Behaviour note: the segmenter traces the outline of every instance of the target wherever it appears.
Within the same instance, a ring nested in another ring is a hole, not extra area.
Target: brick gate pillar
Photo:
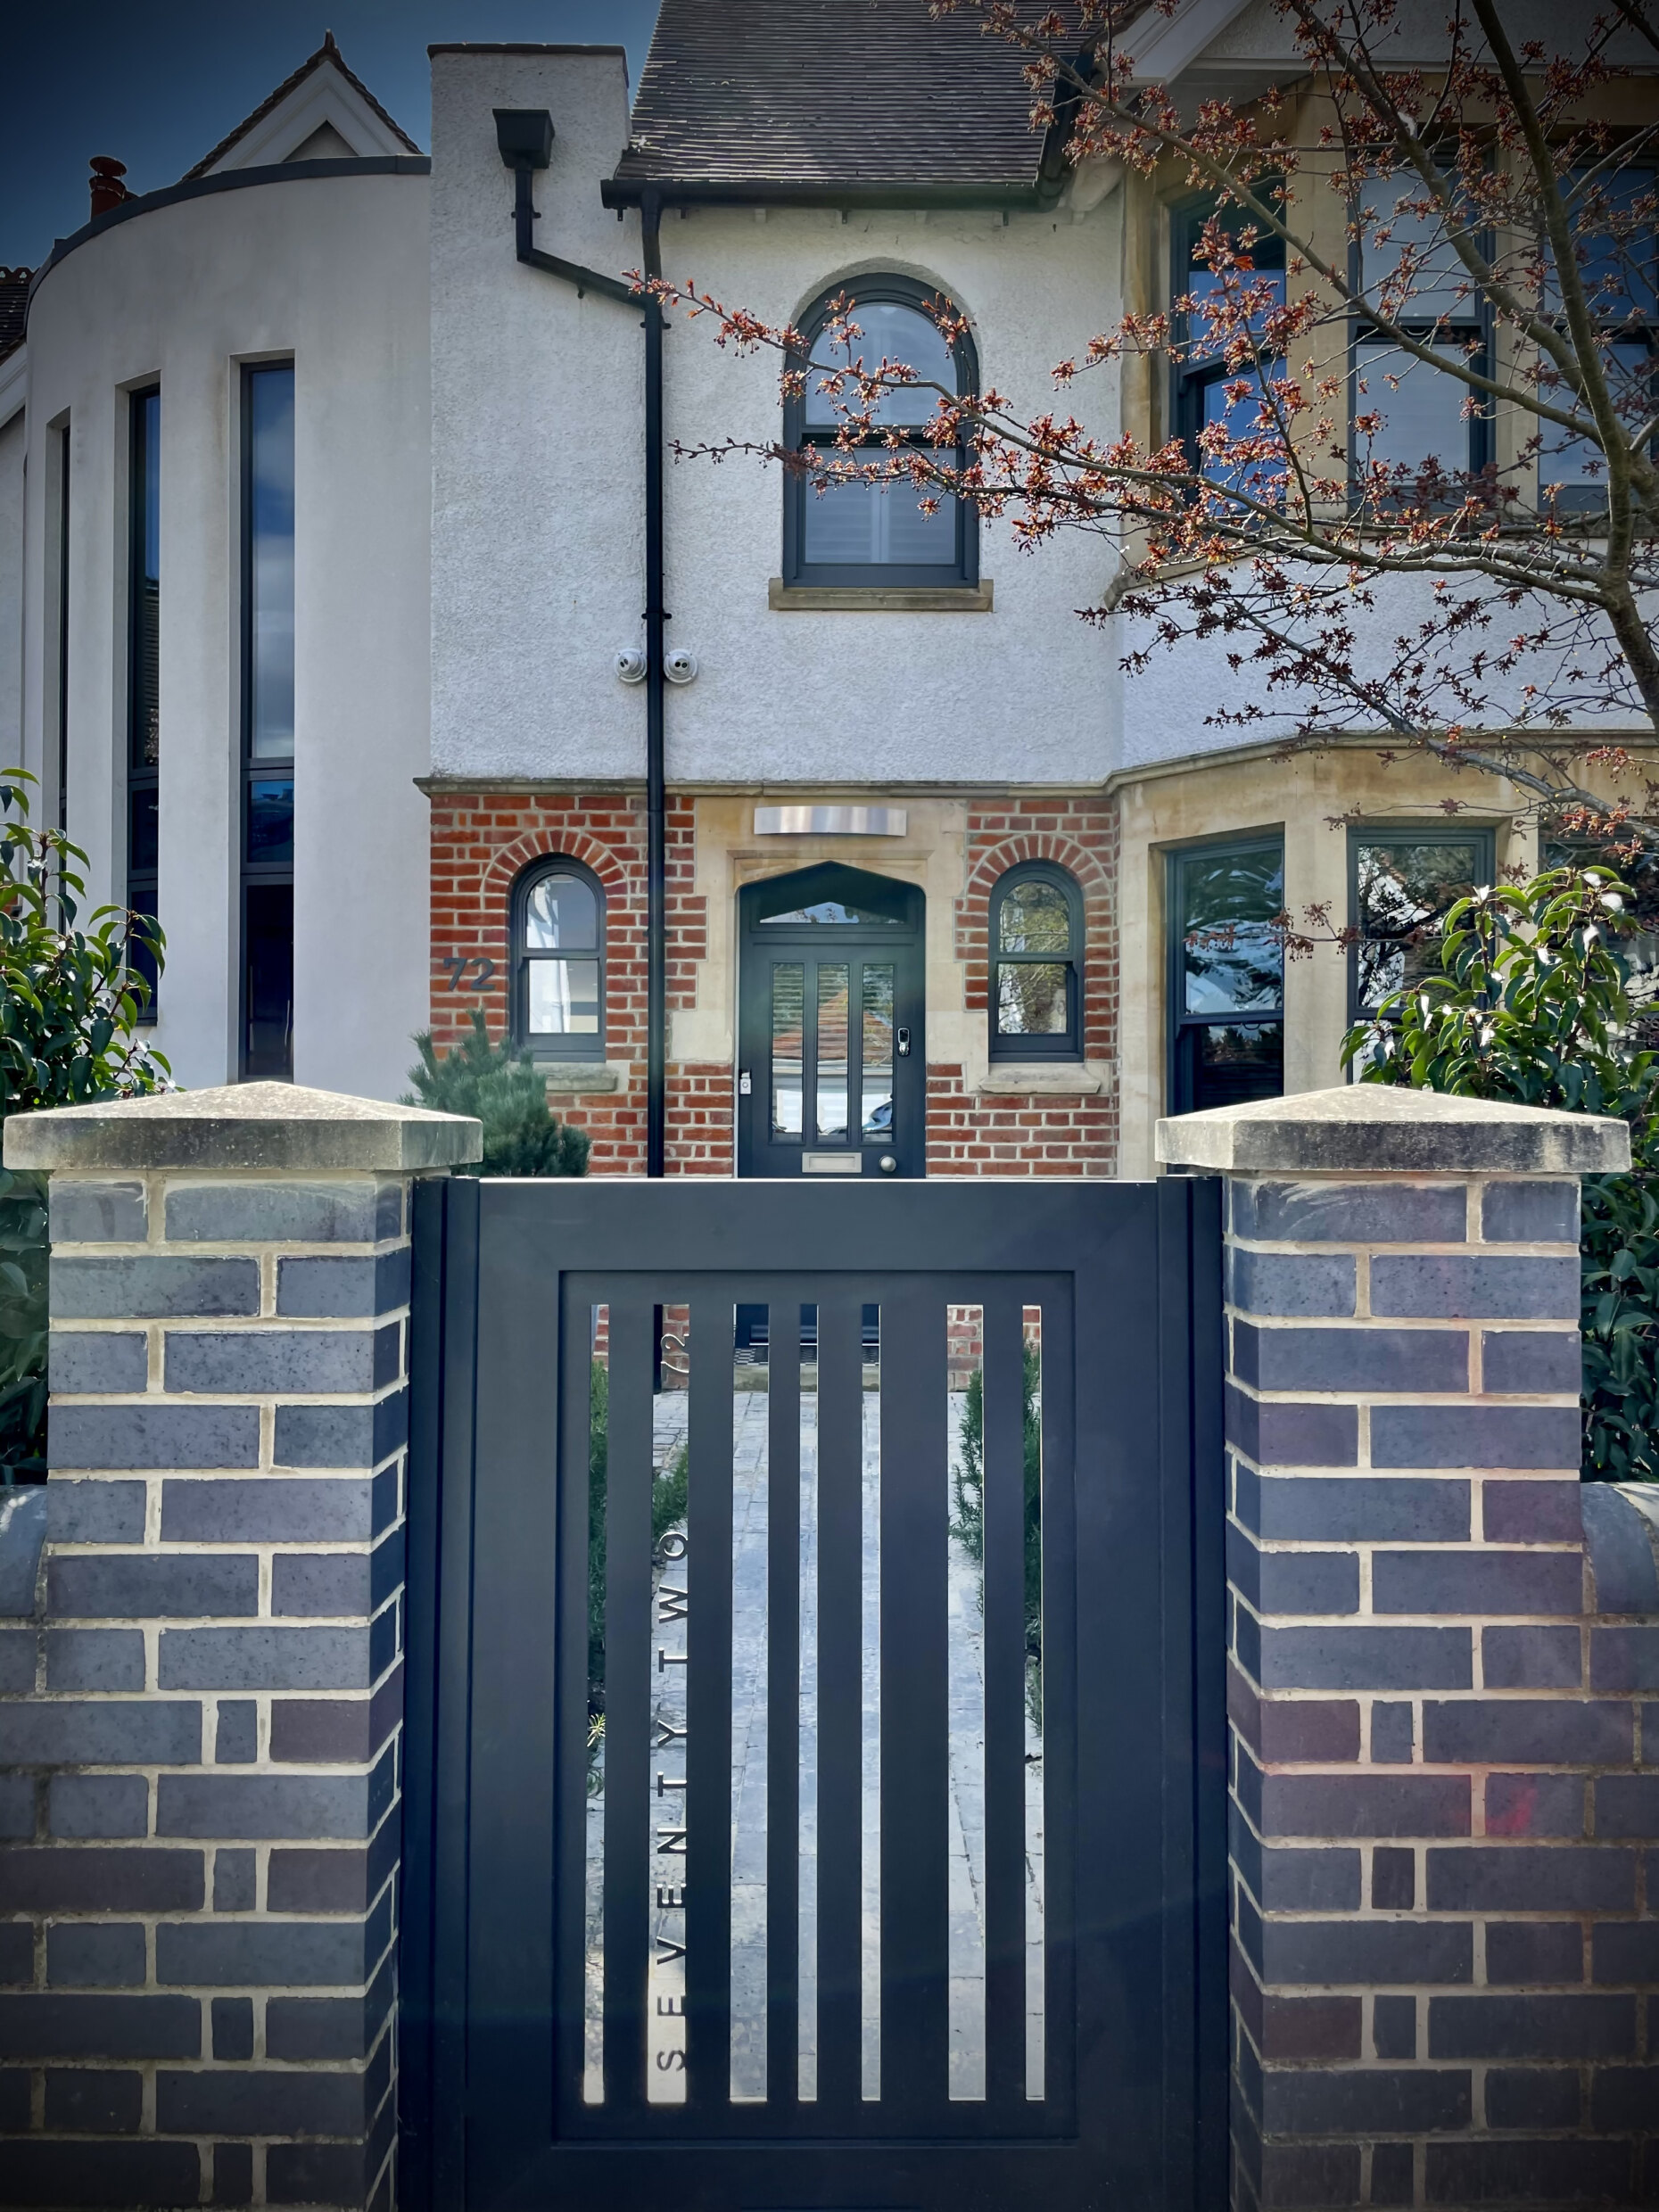
[[[1631,1492],[1580,1483],[1578,1175],[1629,1165],[1624,1124],[1366,1085],[1183,1118],[1160,1127],[1162,1159],[1227,1176],[1228,1562],[1234,2203],[1242,2208],[1659,2203],[1659,1651],[1658,1527]]]
[[[0,1560],[0,2200],[40,2206],[389,2205],[395,2106],[393,2052],[411,1179],[480,1157],[477,1122],[269,1083],[13,1118],[5,1127],[5,1165],[51,1170],[51,1461],[39,1574],[19,1571],[21,1531],[40,1512],[40,1492],[16,1499]]]

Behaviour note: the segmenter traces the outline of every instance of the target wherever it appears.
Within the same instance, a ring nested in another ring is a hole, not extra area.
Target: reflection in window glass
[[[805,1018],[805,969],[801,963],[780,962],[772,970],[771,1132],[774,1138],[799,1138],[802,1134],[803,1082],[803,1052]]]
[[[1563,513],[1600,508],[1605,505],[1606,461],[1601,449],[1592,439],[1573,437],[1550,425],[1543,429],[1538,458],[1540,491],[1553,494],[1555,506]],[[1628,432],[1636,428],[1652,414],[1655,359],[1645,341],[1610,343],[1602,350],[1611,395]],[[1569,402],[1571,394],[1557,392],[1545,394],[1558,403]]]
[[[1475,421],[1464,411],[1470,390],[1457,377],[1420,362],[1393,345],[1367,342],[1358,346],[1355,416],[1378,416],[1380,425],[1368,439],[1355,433],[1355,465],[1374,463],[1416,473],[1432,459],[1447,474],[1459,474],[1471,467]],[[1459,345],[1439,345],[1433,351],[1443,359],[1461,364],[1465,353]]]
[[[761,915],[760,926],[796,927],[802,926],[905,926],[898,915],[882,914],[831,902],[823,902],[784,912]]]
[[[812,350],[820,369],[838,370],[861,362],[866,374],[876,374],[883,359],[910,368],[920,381],[918,388],[895,387],[886,391],[872,414],[873,422],[914,428],[930,421],[939,402],[939,392],[927,387],[937,384],[953,392],[958,387],[957,371],[951,351],[935,321],[920,310],[896,301],[871,301],[855,306],[851,318],[862,334],[849,346],[833,346],[821,335]],[[821,374],[808,376],[804,418],[811,428],[838,428],[842,418]],[[859,403],[855,387],[841,393],[841,408]]]
[[[598,966],[596,961],[532,961],[528,969],[528,1028],[533,1035],[594,1036],[599,1027]]]
[[[1605,326],[1652,318],[1659,310],[1659,227],[1655,221],[1655,194],[1659,174],[1651,165],[1632,164],[1610,172],[1598,164],[1593,169],[1575,169],[1569,181],[1575,259],[1591,315]],[[1560,313],[1561,300],[1551,253],[1545,242],[1544,311]]]
[[[1440,211],[1420,211],[1430,198],[1420,177],[1411,173],[1368,183],[1360,197],[1375,219],[1364,221],[1363,268],[1367,301],[1399,320],[1473,319],[1480,309]],[[1414,270],[1403,295],[1399,280],[1400,265],[1409,252]]]
[[[1063,962],[1024,962],[999,968],[996,1016],[997,1030],[1002,1036],[1059,1036],[1066,1031],[1069,1019],[1069,967]]]
[[[889,964],[866,964],[863,970],[862,1003],[862,1124],[864,1139],[875,1142],[890,1141],[893,1130],[893,1095],[895,968]]]
[[[590,886],[575,877],[549,875],[533,886],[525,904],[524,945],[529,951],[595,947],[598,943],[598,904]]]
[[[294,733],[294,375],[292,367],[253,371],[248,377],[250,455],[248,496],[250,623],[250,750],[256,758],[293,758]]]
[[[814,1134],[819,1140],[846,1137],[847,1129],[848,1088],[848,969],[845,964],[822,964],[817,970]]]
[[[250,780],[247,839],[247,855],[250,864],[292,865],[293,857],[294,789],[292,777],[278,779],[262,777]]]
[[[1416,983],[1424,974],[1437,968],[1440,921],[1450,907],[1491,877],[1491,849],[1489,838],[1474,835],[1466,839],[1382,838],[1357,833],[1352,839],[1355,909],[1352,921],[1359,935],[1354,952],[1354,1012],[1374,1008],[1392,993]]]
[[[1283,945],[1275,922],[1283,909],[1283,848],[1277,844],[1244,848],[1221,848],[1183,856],[1179,863],[1180,902],[1177,920],[1183,978],[1182,1011],[1188,1014],[1214,1014],[1278,1007],[1283,996]]]
[[[929,514],[919,505],[923,494],[910,487],[854,483],[835,484],[821,491],[807,488],[805,492],[804,555],[813,564],[884,565],[892,564],[946,565],[954,560],[956,527],[953,502],[945,502]]]
[[[1082,1057],[1080,975],[1083,953],[1082,907],[1075,882],[1053,863],[1024,863],[1000,879],[991,896],[990,1047],[993,1056]]]
[[[1040,879],[1027,879],[1009,887],[999,904],[997,940],[999,951],[1007,953],[1068,953],[1070,949],[1071,922],[1069,902],[1057,885]]]
[[[1276,838],[1229,846],[1212,846],[1173,856],[1170,873],[1171,998],[1173,1014],[1171,1109],[1178,1113],[1282,1094],[1283,1068],[1282,914],[1285,906],[1283,843]]]

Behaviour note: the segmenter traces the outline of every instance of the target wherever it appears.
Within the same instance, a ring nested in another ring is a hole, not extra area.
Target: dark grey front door
[[[601,1179],[422,1184],[416,1226],[400,2075],[403,2212],[1210,2212],[1226,2201],[1225,1787],[1218,1186],[1213,1182],[660,1183]],[[687,1351],[689,1388],[653,1391],[654,1335],[665,1308]],[[769,1358],[732,1358],[734,1312],[746,1303],[767,1313]]]
[[[828,863],[748,887],[740,894],[739,1173],[754,1177],[857,1175],[904,1179],[925,1173],[924,899],[920,888],[862,871]]]

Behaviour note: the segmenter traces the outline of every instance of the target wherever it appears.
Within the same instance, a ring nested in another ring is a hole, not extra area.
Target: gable
[[[321,46],[233,131],[186,173],[186,180],[237,169],[277,165],[298,161],[375,158],[415,153],[420,150],[344,62],[331,31]]]

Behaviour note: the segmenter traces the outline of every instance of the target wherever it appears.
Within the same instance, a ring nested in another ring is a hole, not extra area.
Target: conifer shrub
[[[562,1121],[549,1108],[544,1082],[528,1052],[490,1043],[481,1009],[473,1009],[469,1033],[448,1052],[440,1057],[429,1030],[415,1036],[420,1062],[409,1071],[414,1089],[401,1102],[479,1119],[484,1133],[482,1161],[457,1169],[461,1174],[520,1177],[580,1176],[587,1171],[590,1141],[586,1133]]]

